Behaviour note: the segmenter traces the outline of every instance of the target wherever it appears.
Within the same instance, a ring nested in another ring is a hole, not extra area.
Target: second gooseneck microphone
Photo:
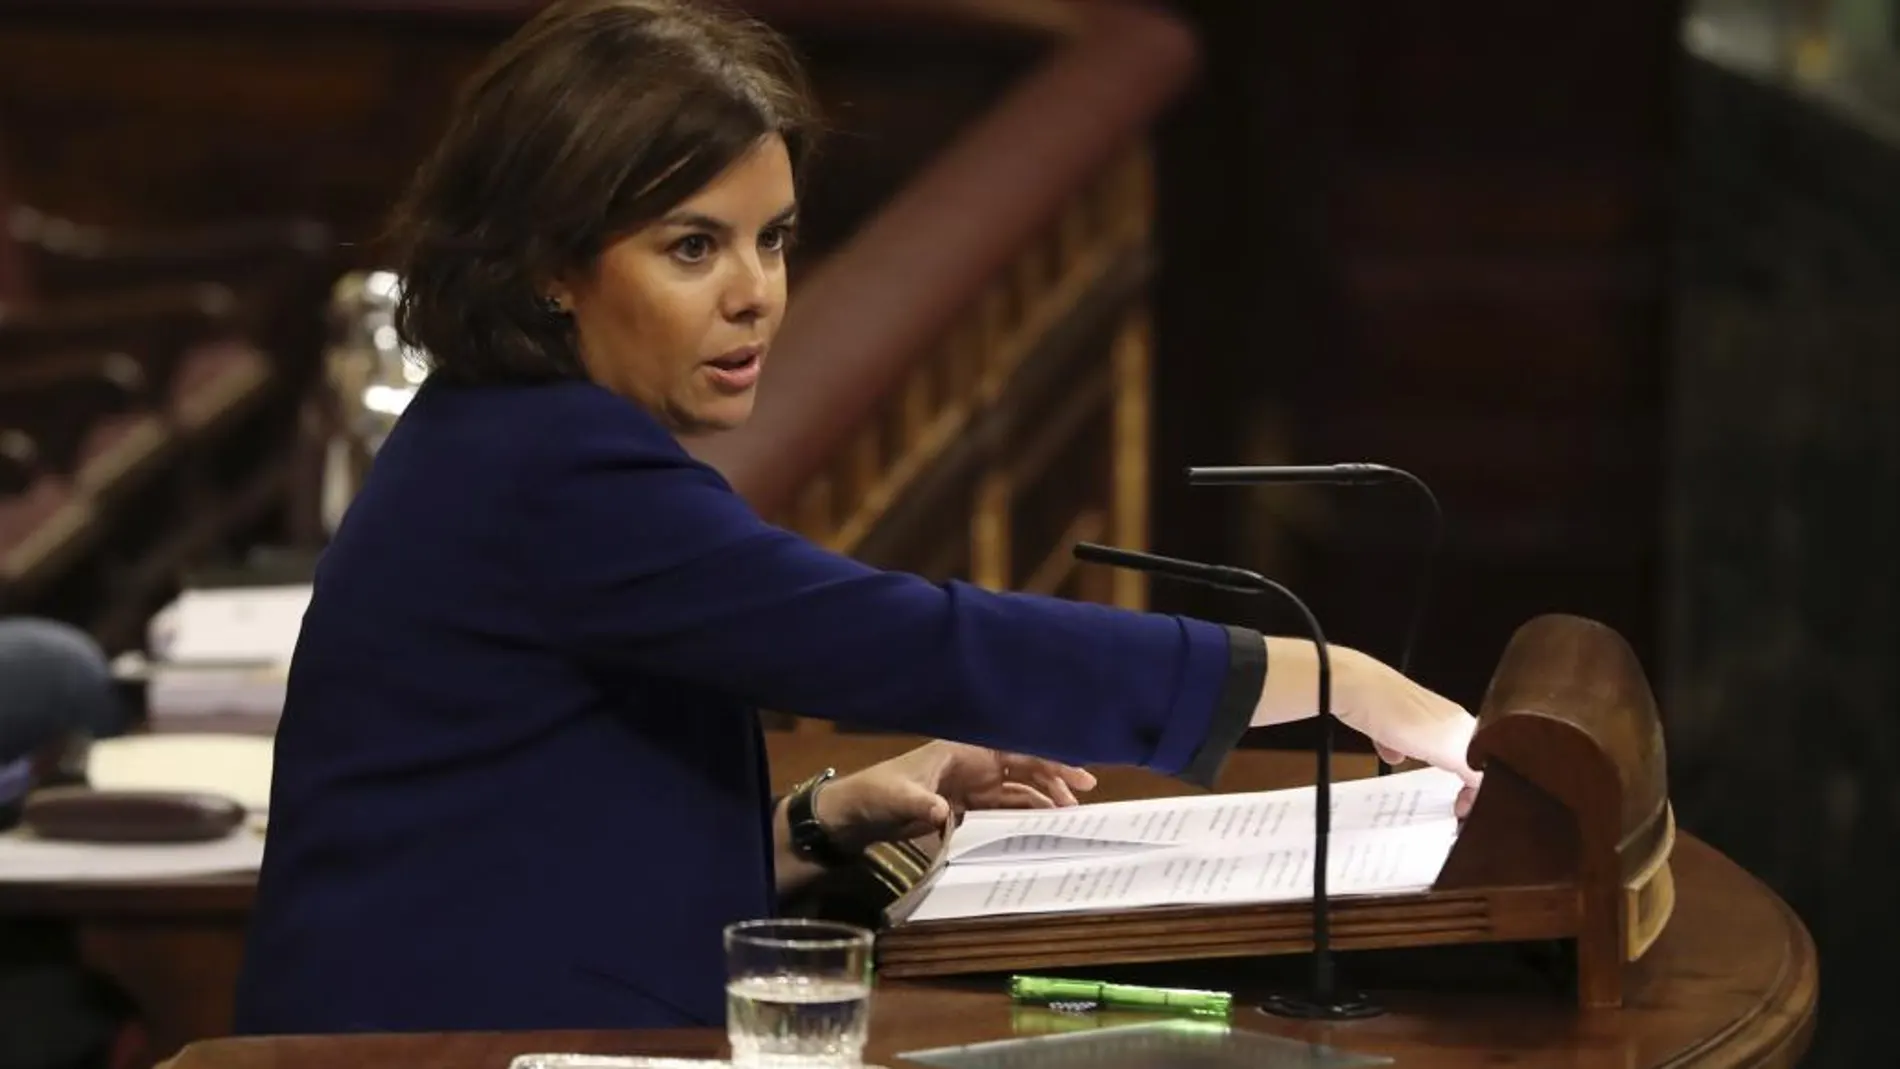
[[[1301,599],[1284,586],[1253,571],[1079,541],[1072,551],[1077,560],[1133,570],[1240,593],[1279,595],[1300,613],[1315,648],[1318,665],[1318,712],[1320,735],[1316,759],[1312,896],[1313,957],[1310,989],[1304,993],[1269,996],[1261,1008],[1279,1015],[1309,1019],[1351,1019],[1376,1015],[1383,1011],[1362,994],[1339,991],[1330,942],[1330,915],[1327,887],[1331,814],[1331,788],[1334,721],[1331,706],[1331,668],[1327,644],[1316,618]]]

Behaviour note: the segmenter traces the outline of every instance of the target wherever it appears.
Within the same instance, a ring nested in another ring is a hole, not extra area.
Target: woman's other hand
[[[1381,759],[1391,765],[1412,758],[1459,775],[1465,782],[1454,809],[1461,819],[1468,814],[1482,777],[1468,765],[1467,753],[1476,728],[1476,718],[1463,707],[1422,686],[1379,660],[1353,650],[1344,650],[1344,672],[1336,671],[1334,711],[1341,721],[1371,738]]]
[[[958,743],[935,741],[841,778],[821,788],[815,802],[815,815],[839,844],[858,849],[875,842],[910,839],[945,830],[953,814],[970,809],[1041,808],[1077,805],[1076,793],[1093,789],[1096,778],[1085,769],[1043,759]]]
[[[1409,758],[1458,774],[1467,784],[1457,803],[1460,817],[1467,813],[1481,778],[1468,764],[1466,754],[1476,728],[1476,719],[1461,706],[1425,688],[1375,658],[1346,646],[1328,646],[1332,675],[1332,710],[1339,720],[1372,739],[1382,760],[1395,764]],[[1267,638],[1269,655],[1266,685],[1252,723],[1256,726],[1284,723],[1314,715],[1317,711],[1317,656],[1311,643],[1303,638]]]
[[[1467,752],[1476,728],[1476,718],[1460,705],[1432,692],[1379,660],[1353,650],[1339,650],[1335,652],[1334,714],[1344,723],[1371,738],[1382,760],[1394,764],[1409,758],[1458,774],[1469,787],[1477,787],[1481,777],[1467,764]]]

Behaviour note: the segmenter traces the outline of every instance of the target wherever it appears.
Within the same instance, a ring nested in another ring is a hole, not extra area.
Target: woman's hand
[[[837,779],[821,788],[815,801],[815,815],[835,840],[847,848],[860,849],[874,842],[910,839],[945,830],[953,814],[970,809],[1001,808],[1042,808],[1077,805],[1076,792],[1094,788],[1096,778],[1084,769],[1042,759],[952,742],[934,741],[891,759]]]
[[[1384,761],[1395,764],[1410,757],[1459,775],[1467,785],[1457,804],[1460,817],[1466,813],[1482,777],[1469,767],[1466,756],[1477,720],[1461,706],[1417,684],[1393,668],[1358,650],[1332,644],[1328,649],[1332,675],[1332,711],[1339,720],[1370,738]],[[1253,721],[1254,726],[1288,722],[1316,714],[1317,655],[1305,639],[1270,638],[1267,683]]]
[[[1456,773],[1474,787],[1480,778],[1468,765],[1465,757],[1476,726],[1476,719],[1461,706],[1430,691],[1380,661],[1353,650],[1335,650],[1333,712],[1343,722],[1371,738],[1383,759],[1392,764],[1410,758]]]
[[[1344,672],[1335,664],[1334,712],[1341,721],[1371,738],[1381,759],[1392,765],[1410,758],[1458,774],[1467,784],[1458,797],[1456,809],[1461,818],[1467,814],[1482,777],[1468,765],[1467,752],[1476,728],[1476,718],[1461,706],[1417,684],[1392,667],[1357,651],[1345,650]]]

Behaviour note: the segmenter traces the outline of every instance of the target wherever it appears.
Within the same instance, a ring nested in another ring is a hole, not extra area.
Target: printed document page
[[[996,863],[945,867],[909,919],[919,921],[1008,914],[1127,909],[1169,905],[1235,904],[1306,900],[1312,893],[1312,847],[1276,846],[1255,849],[1171,847],[1100,859],[1076,858],[1018,864]],[[1441,870],[1456,837],[1456,820],[1401,829],[1363,830],[1333,837],[1329,845],[1328,894],[1341,898],[1428,890]]]
[[[948,842],[948,859],[953,864],[1122,854],[1150,847],[1195,844],[1310,844],[1314,827],[1314,790],[1303,787],[1276,791],[1191,796],[1084,805],[1054,810],[986,810],[969,813]],[[1462,782],[1450,772],[1430,768],[1342,782],[1332,785],[1332,831],[1336,834],[1363,829],[1411,827],[1449,817]]]
[[[1168,905],[1234,904],[1305,900],[1311,893],[1314,822],[1313,792],[1310,787],[1283,791],[1174,798],[1082,806],[1059,810],[974,813],[952,835],[945,864],[908,920],[927,921],[1005,914],[1127,909]],[[1461,782],[1448,772],[1421,770],[1336,784],[1328,870],[1329,892],[1340,897],[1412,893],[1429,889],[1445,863],[1459,830],[1453,807]]]

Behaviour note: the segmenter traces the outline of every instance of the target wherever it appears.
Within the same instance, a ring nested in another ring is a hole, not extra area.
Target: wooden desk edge
[[[1669,1059],[1663,1066],[1732,1067],[1740,1069],[1794,1069],[1810,1048],[1817,1020],[1819,996],[1818,950],[1806,925],[1784,899],[1748,871],[1711,848],[1773,902],[1794,942],[1785,955],[1786,965],[1772,994],[1759,1004],[1755,1012],[1734,1022],[1730,1027]]]

